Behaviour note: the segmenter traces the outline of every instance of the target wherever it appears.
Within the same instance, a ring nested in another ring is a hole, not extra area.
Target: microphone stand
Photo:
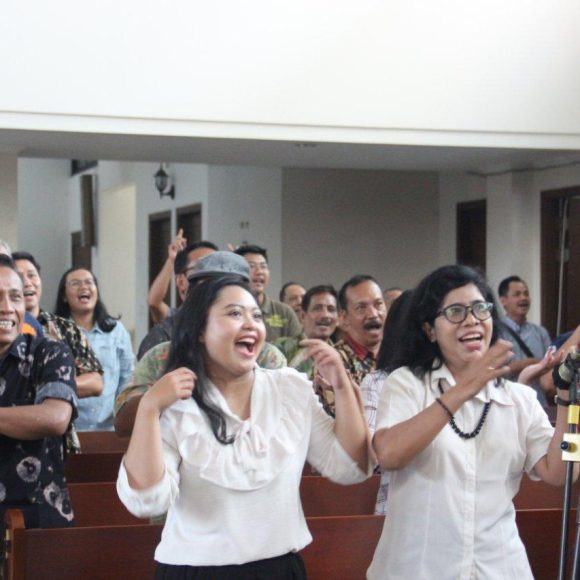
[[[576,462],[580,462],[580,435],[578,431],[578,425],[580,421],[580,407],[578,403],[578,370],[575,368],[569,391],[570,401],[568,408],[568,418],[569,432],[564,434],[561,445],[563,461],[567,461],[566,470],[560,551],[560,563],[558,580],[565,580],[568,560],[568,546],[570,511],[574,466]],[[572,579],[579,580],[578,569],[580,561],[580,535],[578,531],[580,524],[580,503],[577,512],[576,522],[577,530],[574,553],[574,557]]]

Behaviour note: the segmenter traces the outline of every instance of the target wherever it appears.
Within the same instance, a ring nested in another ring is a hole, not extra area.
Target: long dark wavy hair
[[[484,300],[496,304],[493,293],[483,276],[473,268],[461,265],[451,265],[439,268],[424,278],[414,290],[403,325],[405,329],[400,348],[397,349],[391,364],[393,368],[408,366],[416,376],[422,379],[434,366],[435,362],[439,361],[437,368],[443,363],[441,352],[437,342],[431,342],[424,331],[424,323],[433,324],[447,294],[453,290],[473,283],[480,291]],[[499,337],[497,306],[492,311],[493,330],[491,344],[495,343]]]
[[[412,295],[412,290],[406,290],[392,303],[387,315],[383,331],[383,336],[379,352],[377,358],[377,370],[384,371],[390,373],[397,367],[393,367],[393,362],[396,358],[397,352],[406,334],[406,328],[408,311],[410,306]]]
[[[252,294],[249,286],[240,276],[221,276],[214,278],[209,278],[203,282],[191,288],[175,319],[169,357],[165,369],[166,373],[181,367],[189,368],[195,373],[197,378],[192,396],[199,407],[207,416],[213,433],[217,440],[224,445],[233,443],[234,437],[228,437],[225,417],[221,409],[210,400],[208,394],[208,379],[205,361],[207,354],[204,344],[199,340],[206,327],[209,311],[211,307],[217,300],[222,289],[229,286],[238,286]]]
[[[55,309],[54,311],[56,315],[66,318],[72,318],[69,304],[66,299],[66,286],[67,276],[72,272],[78,270],[85,270],[89,272],[94,280],[96,288],[98,292],[98,296],[93,315],[93,321],[98,324],[99,328],[104,332],[110,332],[115,328],[117,321],[121,316],[114,317],[109,314],[103,302],[102,302],[97,279],[90,269],[82,267],[74,267],[68,269],[62,276],[59,283],[58,288]]]

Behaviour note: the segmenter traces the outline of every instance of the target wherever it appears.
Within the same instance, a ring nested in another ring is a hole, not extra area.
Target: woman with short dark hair
[[[388,513],[381,538],[368,574],[368,579],[413,578],[461,579],[484,578],[532,578],[525,550],[517,532],[513,502],[525,470],[532,479],[540,479],[555,485],[564,484],[565,470],[559,446],[566,427],[566,407],[559,407],[555,432],[531,388],[502,379],[509,372],[510,342],[497,340],[496,315],[492,292],[483,278],[473,269],[462,266],[445,266],[428,275],[413,292],[406,320],[406,335],[391,364],[395,369],[386,381],[379,400],[374,444],[381,468],[390,471]],[[566,404],[567,392],[559,391],[561,403]]]
[[[118,492],[129,511],[140,517],[151,517],[168,511],[162,539],[156,551],[157,578],[233,579],[238,578],[273,578],[284,580],[305,578],[305,569],[298,552],[311,541],[300,503],[299,485],[305,459],[323,474],[343,484],[363,481],[369,473],[368,433],[354,388],[335,350],[320,340],[306,340],[305,345],[325,383],[334,388],[336,401],[336,422],[319,405],[310,382],[294,369],[264,370],[255,365],[266,335],[261,309],[241,277],[226,276],[207,280],[191,289],[177,317],[166,374],[144,395],[138,409],[131,441],[119,473]]]

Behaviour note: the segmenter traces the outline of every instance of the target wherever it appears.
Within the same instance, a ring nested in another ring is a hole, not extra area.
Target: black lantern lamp
[[[162,163],[159,169],[154,175],[155,184],[161,198],[168,195],[171,199],[175,199],[175,186],[171,185],[170,189],[166,189],[170,180],[170,176],[165,170]]]

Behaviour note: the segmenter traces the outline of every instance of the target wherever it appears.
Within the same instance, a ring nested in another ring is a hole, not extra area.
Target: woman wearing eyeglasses
[[[129,381],[134,367],[134,357],[129,333],[120,321],[110,316],[100,297],[96,277],[87,269],[69,269],[62,277],[59,283],[55,312],[60,316],[73,319],[86,335],[91,346],[104,369],[104,389],[99,397],[86,398],[79,401],[79,414],[74,426],[80,431],[102,431],[113,430],[113,410],[115,398]]]
[[[379,399],[374,445],[381,467],[390,471],[389,513],[368,574],[369,579],[415,578],[430,579],[532,578],[524,547],[518,535],[512,498],[516,495],[524,470],[533,479],[540,479],[555,485],[564,484],[565,470],[559,446],[566,427],[566,407],[560,406],[554,431],[532,388],[503,379],[509,371],[510,343],[497,339],[496,320],[492,292],[483,278],[473,269],[462,266],[445,266],[428,275],[414,291],[407,317],[407,334],[394,358],[393,371],[386,382]],[[565,403],[568,393],[559,390],[560,403]]]

